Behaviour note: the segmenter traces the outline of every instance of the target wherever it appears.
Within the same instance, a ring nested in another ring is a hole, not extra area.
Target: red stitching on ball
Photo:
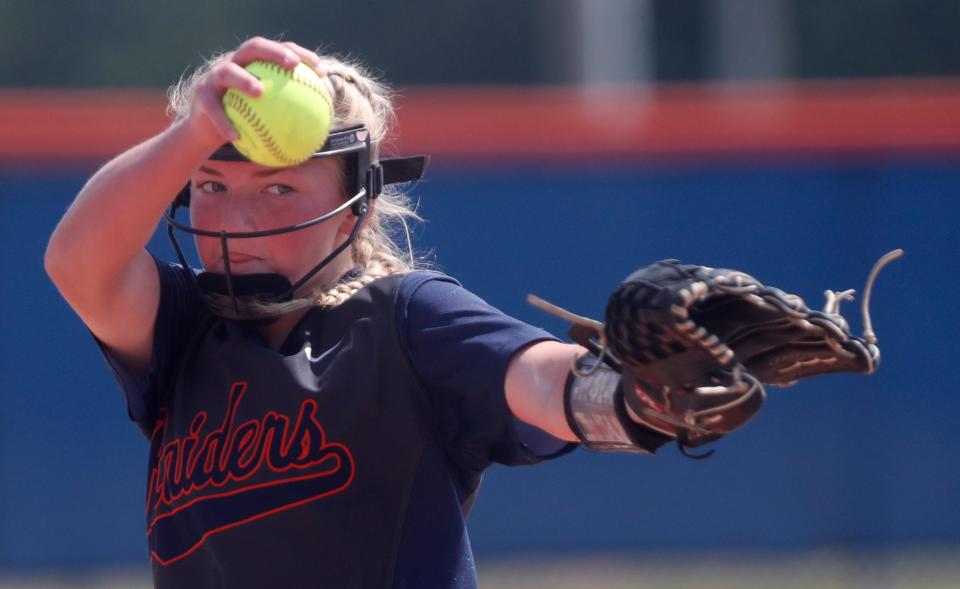
[[[273,157],[282,162],[294,165],[301,162],[290,157],[281,150],[267,130],[265,126],[260,119],[252,110],[250,105],[244,97],[237,90],[226,93],[225,98],[227,105],[233,108],[253,129],[261,143]]]

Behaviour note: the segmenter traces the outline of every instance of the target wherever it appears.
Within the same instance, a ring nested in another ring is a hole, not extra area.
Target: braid
[[[336,306],[350,298],[355,293],[379,278],[406,270],[398,265],[395,258],[381,252],[375,252],[370,259],[370,263],[359,277],[352,280],[341,282],[332,288],[316,296],[314,302],[315,306],[327,308]]]
[[[344,82],[354,85],[365,97],[370,97],[370,89],[359,83],[355,77],[347,70],[343,69],[343,70],[328,71],[328,75],[340,78]]]
[[[376,150],[387,134],[389,128],[395,121],[390,90],[356,65],[331,57],[323,56],[321,58],[332,93],[333,102],[335,106],[335,120],[340,121],[363,121],[371,134],[371,143]]]
[[[313,304],[322,307],[335,307],[378,278],[392,274],[409,271],[415,266],[406,219],[419,219],[404,194],[388,188],[377,200],[375,211],[364,228],[351,245],[351,257],[354,264],[364,269],[363,273],[355,279],[339,283],[331,288],[313,295]],[[320,56],[332,91],[335,107],[335,120],[339,122],[362,121],[371,133],[372,157],[379,157],[379,149],[390,127],[395,121],[390,90],[363,70],[361,66],[333,57]],[[396,245],[389,235],[398,225],[406,239],[406,251]]]

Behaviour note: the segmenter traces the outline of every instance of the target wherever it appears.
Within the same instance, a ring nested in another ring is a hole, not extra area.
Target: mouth
[[[229,263],[232,265],[241,264],[257,260],[261,260],[261,258],[241,253],[237,253],[231,252],[228,257]]]

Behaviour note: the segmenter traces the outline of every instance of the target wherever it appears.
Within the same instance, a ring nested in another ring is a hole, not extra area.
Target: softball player
[[[63,218],[47,246],[46,269],[66,299],[95,336],[126,397],[129,414],[150,440],[145,516],[150,558],[156,587],[475,587],[476,576],[464,524],[484,470],[492,463],[530,464],[568,452],[580,442],[592,449],[651,453],[669,441],[685,451],[717,440],[754,417],[765,399],[764,384],[783,385],[830,372],[874,373],[881,357],[867,311],[871,286],[880,268],[903,253],[897,249],[877,261],[866,282],[863,307],[865,334],[854,337],[837,307],[853,293],[829,291],[825,310],[810,310],[799,297],[762,284],[744,272],[662,261],[633,273],[612,293],[603,325],[539,301],[538,305],[573,322],[573,346],[498,312],[443,274],[419,270],[388,235],[413,214],[393,185],[422,177],[424,157],[381,158],[380,147],[393,114],[387,90],[352,66],[295,45],[256,38],[203,67],[170,95],[176,119],[167,130],[115,158],[92,177]],[[228,87],[256,97],[263,88],[242,66],[260,58],[291,68],[304,61],[320,73],[334,104],[334,126],[325,145],[302,165],[279,169],[247,162],[229,143],[237,137],[220,105]],[[163,216],[180,263],[158,261],[143,249]],[[203,272],[188,267],[176,231],[194,236]]]
[[[126,397],[129,415],[150,440],[145,516],[150,559],[156,587],[474,587],[476,575],[464,523],[483,472],[492,463],[529,464],[570,451],[577,440],[564,415],[563,392],[571,364],[583,350],[498,312],[445,275],[414,269],[411,257],[388,238],[389,231],[414,215],[393,185],[421,177],[424,158],[381,158],[380,147],[393,114],[387,90],[353,66],[294,45],[255,37],[205,66],[170,93],[175,122],[163,132],[113,159],[88,181],[55,230],[46,252],[45,267],[64,297],[95,336]],[[256,97],[263,88],[242,66],[259,58],[290,68],[303,61],[320,72],[335,105],[334,131],[324,148],[304,164],[281,170],[246,162],[228,145],[236,136],[220,105],[228,87]],[[160,261],[144,250],[159,220],[166,216],[181,263]],[[182,255],[176,229],[193,235],[203,272],[191,270]]]

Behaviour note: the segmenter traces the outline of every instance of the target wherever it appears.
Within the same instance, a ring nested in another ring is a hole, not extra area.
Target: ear
[[[348,210],[339,224],[337,231],[340,234],[347,236],[353,231],[357,218],[357,216]],[[370,221],[371,218],[375,211],[376,205],[376,200],[374,200],[369,203],[369,210],[362,223],[360,231],[362,231]]]

